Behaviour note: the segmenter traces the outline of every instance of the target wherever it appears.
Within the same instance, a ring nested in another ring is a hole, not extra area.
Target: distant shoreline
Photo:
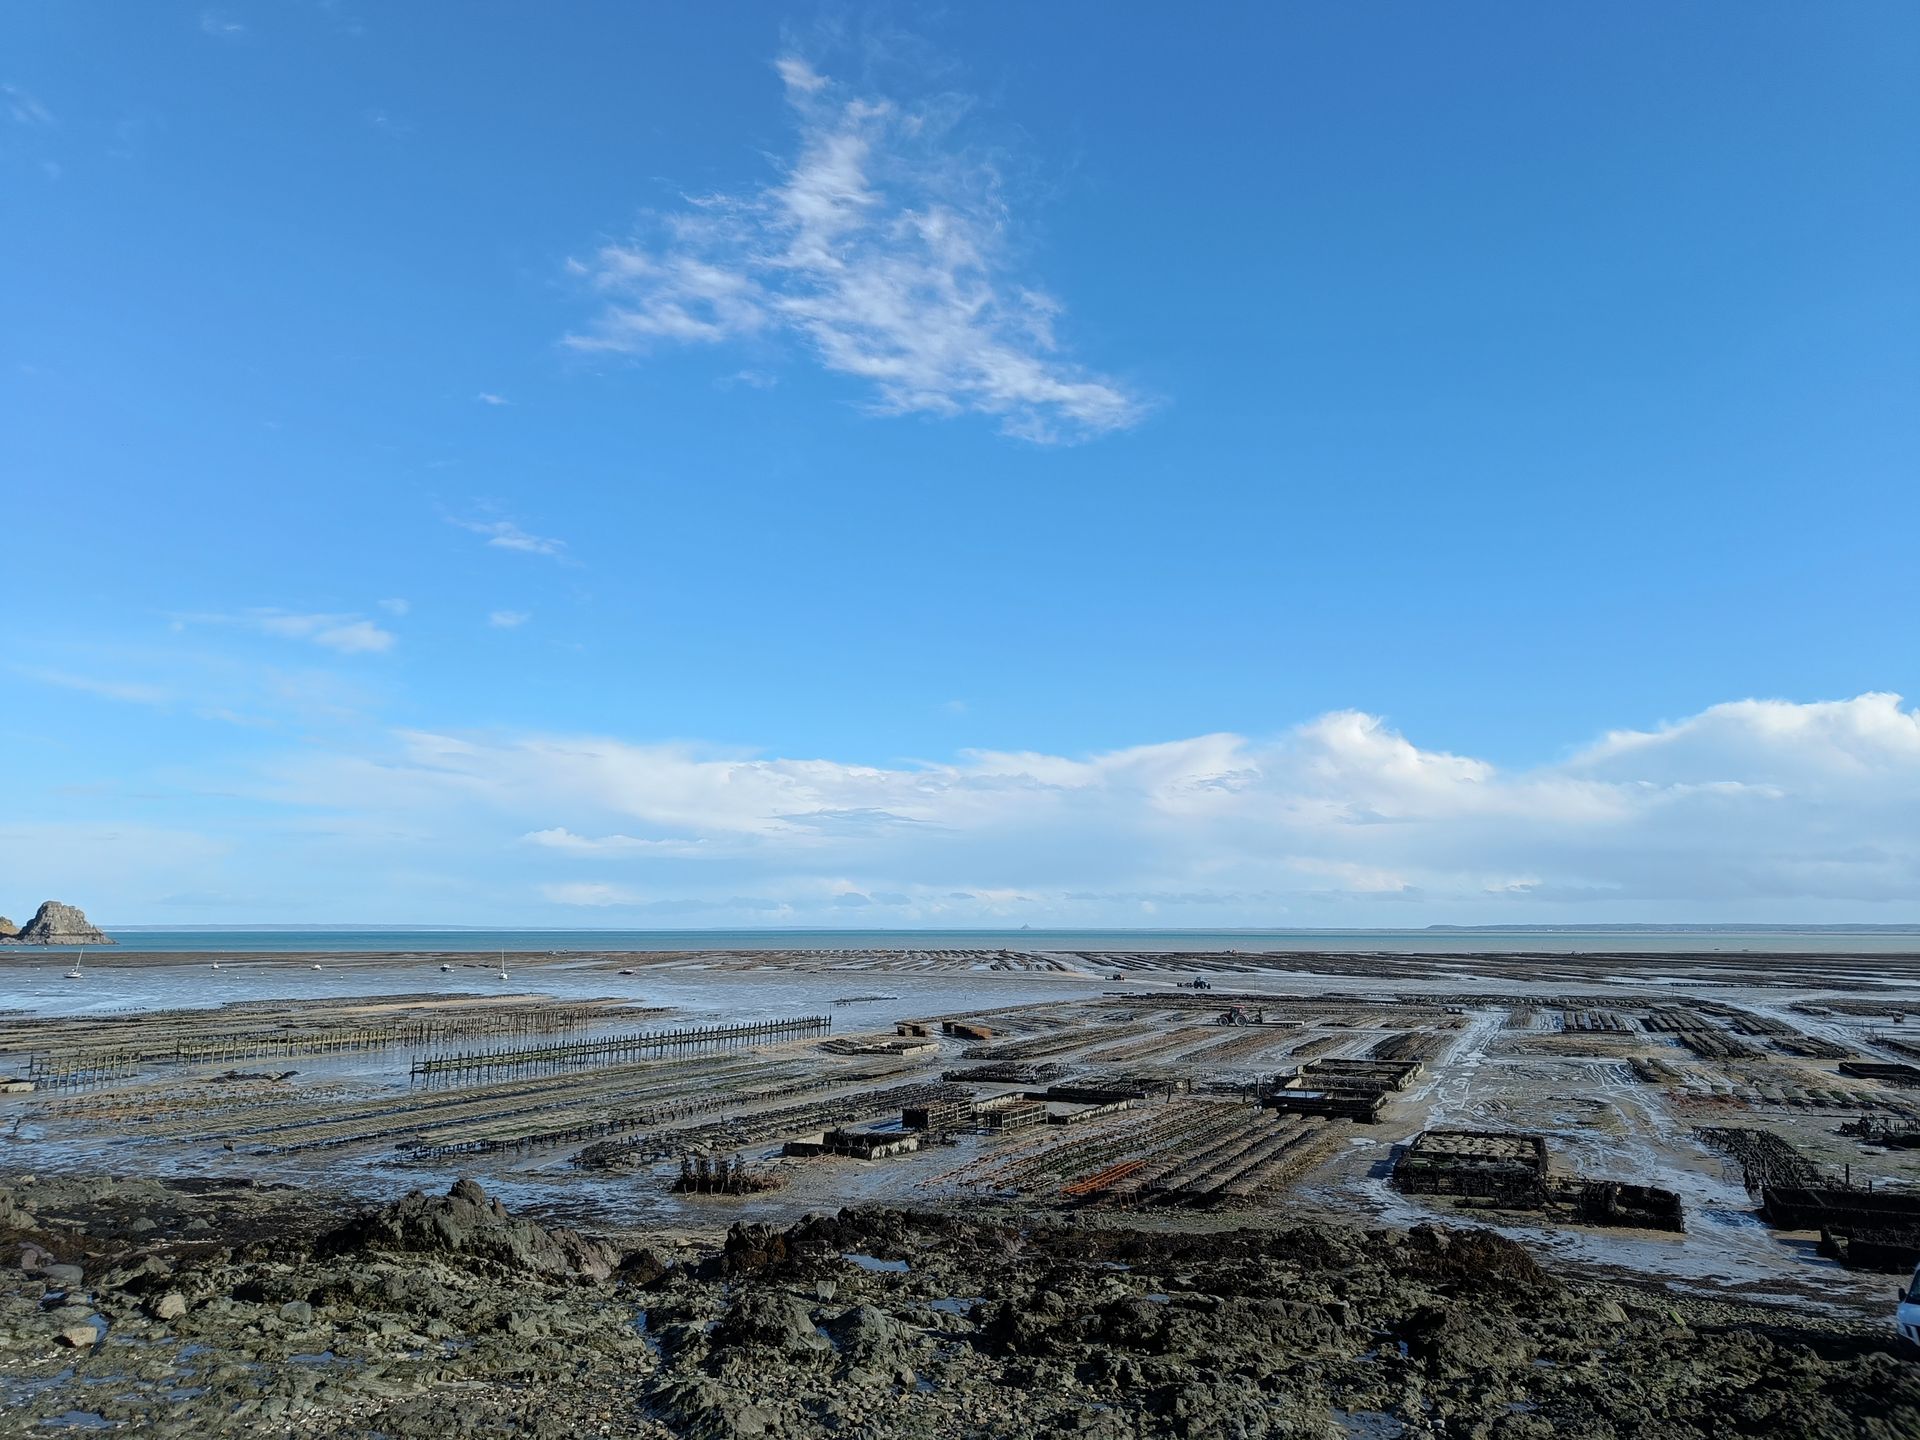
[[[439,968],[490,975],[495,971],[602,970],[683,966],[719,969],[845,968],[851,976],[867,967],[942,955],[952,962],[986,962],[998,955],[1055,958],[1076,978],[1101,975],[1127,956],[1155,956],[1166,974],[1207,971],[1219,963],[1269,974],[1344,974],[1353,966],[1438,965],[1447,970],[1496,972],[1520,964],[1573,964],[1640,979],[1662,980],[1662,971],[1701,966],[1779,968],[1838,962],[1907,967],[1920,960],[1920,936],[1774,936],[1774,946],[1688,944],[1689,936],[1658,932],[1658,944],[1625,945],[1585,944],[1491,946],[1416,945],[1145,946],[923,947],[878,943],[856,947],[754,943],[623,945],[618,941],[562,947],[501,945],[331,945],[320,935],[277,946],[207,944],[147,949],[137,939],[86,955],[81,966],[87,974],[148,968],[297,969],[401,973]],[[78,946],[0,947],[0,978],[74,966]]]
[[[508,926],[412,924],[316,924],[102,925],[106,933],[185,934],[224,933],[296,934],[549,934],[666,936],[797,935],[876,935],[916,937],[1025,935],[1031,937],[1074,935],[1233,937],[1238,936],[1341,936],[1451,934],[1909,934],[1920,937],[1920,921],[1901,923],[1836,923],[1814,924],[1707,922],[1671,924],[1644,922],[1580,924],[1504,924],[1462,925],[1435,923],[1420,927],[1183,928],[1082,926],[1009,929],[992,927],[884,928],[850,930],[829,926],[674,928],[566,926]]]

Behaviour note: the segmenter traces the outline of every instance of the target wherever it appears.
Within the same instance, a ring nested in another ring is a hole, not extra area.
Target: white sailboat
[[[82,947],[75,959],[72,969],[66,972],[65,978],[77,980],[84,978],[82,971],[82,962],[84,958],[84,947]]]
[[[500,959],[499,980],[506,981],[509,977],[504,956],[504,949],[500,953]]]

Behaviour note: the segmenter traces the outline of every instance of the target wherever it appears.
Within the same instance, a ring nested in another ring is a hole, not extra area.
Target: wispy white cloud
[[[652,897],[644,892],[631,887],[605,882],[558,882],[541,885],[541,895],[549,901],[561,905],[587,907],[605,907],[645,905]]]
[[[482,391],[476,397],[478,402],[491,407],[502,407],[511,405],[512,401],[496,393]]]
[[[529,622],[532,617],[529,612],[501,609],[492,611],[488,614],[488,625],[493,628],[510,629],[518,628]]]
[[[199,13],[199,27],[202,33],[214,38],[231,40],[239,38],[247,33],[248,26],[223,12],[207,8]]]
[[[396,617],[403,617],[410,612],[410,603],[407,599],[399,597],[384,598],[377,602],[379,608]]]
[[[773,183],[751,191],[689,197],[683,210],[659,216],[632,241],[608,244],[570,267],[601,302],[591,324],[565,339],[577,351],[637,352],[663,343],[706,344],[778,335],[797,339],[825,369],[865,381],[882,414],[991,415],[1005,432],[1035,441],[1074,441],[1132,426],[1147,408],[1126,385],[1070,361],[1055,338],[1060,302],[1018,276],[1009,241],[1010,209],[999,170],[988,155],[968,152],[955,133],[962,106],[949,97],[913,104],[853,93],[792,54],[776,62],[797,131],[797,146]]]
[[[0,84],[0,105],[4,105],[7,115],[14,123],[31,128],[51,128],[56,122],[54,116],[38,99],[23,89],[11,84]]]
[[[492,547],[556,558],[564,557],[567,548],[566,543],[559,539],[532,534],[510,520],[449,517],[449,522],[460,528],[486,537],[486,544]]]
[[[271,793],[478,845],[487,836],[533,869],[526,884],[602,886],[567,904],[766,903],[793,918],[825,919],[852,893],[901,924],[1025,918],[1109,924],[1147,904],[1192,924],[1371,923],[1405,909],[1407,919],[1857,919],[1872,909],[1905,920],[1920,886],[1920,713],[1888,694],[1831,702],[1739,701],[1664,727],[1618,732],[1556,764],[1510,771],[1482,758],[1422,747],[1375,715],[1334,711],[1264,739],[1221,733],[1076,757],[1040,752],[973,752],[947,763],[895,767],[720,753],[685,744],[639,744],[602,736],[400,734],[392,752],[357,760],[307,759],[285,771]],[[550,868],[592,863],[591,878]]]
[[[681,858],[707,858],[723,853],[712,841],[701,839],[648,839],[619,834],[594,837],[578,835],[562,826],[527,833],[523,838],[526,843],[575,856],[611,858],[639,856],[667,856]]]
[[[211,625],[235,627],[278,638],[300,640],[344,655],[382,653],[392,649],[399,638],[373,621],[352,613],[303,613],[270,608],[254,608],[238,612],[184,614],[173,617],[176,627]]]
[[[80,692],[119,702],[158,706],[169,703],[174,697],[164,687],[140,682],[109,679],[30,667],[16,667],[16,673],[37,683]]]

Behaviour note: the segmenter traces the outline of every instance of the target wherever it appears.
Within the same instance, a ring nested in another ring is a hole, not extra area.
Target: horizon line
[[[929,934],[1081,934],[1093,932],[1165,935],[1327,935],[1401,933],[1632,933],[1636,932],[1815,933],[1920,933],[1920,922],[1714,922],[1489,923],[1485,924],[1431,923],[1424,926],[1238,926],[1216,927],[1113,925],[970,925],[897,927],[844,925],[726,926],[680,927],[419,923],[308,923],[98,924],[103,931],[154,932],[256,931],[261,932],[407,932],[544,933],[694,935],[829,933],[906,935]]]

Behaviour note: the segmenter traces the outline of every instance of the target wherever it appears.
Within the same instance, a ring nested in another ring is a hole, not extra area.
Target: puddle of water
[[[984,1303],[980,1297],[947,1297],[934,1299],[928,1302],[929,1308],[940,1313],[964,1318],[976,1304]]]
[[[40,1427],[94,1430],[116,1428],[115,1423],[99,1413],[74,1410],[70,1410],[60,1415],[41,1419],[38,1423]]]
[[[1388,1413],[1380,1411],[1349,1411],[1335,1407],[1331,1413],[1345,1435],[1366,1440],[1395,1440],[1405,1434],[1404,1423]]]
[[[904,1260],[888,1260],[853,1252],[844,1252],[841,1258],[870,1273],[907,1273],[910,1265]]]
[[[72,1381],[76,1373],[74,1366],[67,1366],[52,1376],[32,1379],[6,1379],[4,1390],[0,1390],[0,1396],[8,1406],[31,1404],[36,1396]]]

